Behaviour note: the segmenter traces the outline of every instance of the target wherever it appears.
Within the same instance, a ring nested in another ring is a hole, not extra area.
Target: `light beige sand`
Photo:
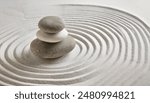
[[[48,7],[43,6],[42,10],[34,8],[30,10],[24,12],[20,11],[16,11],[16,15],[19,14],[18,18],[5,14],[1,15],[1,17],[9,18],[9,24],[1,23],[0,26],[0,82],[1,85],[150,85],[150,31],[149,27],[138,18],[127,13],[110,8],[108,8],[97,6],[66,5],[65,5],[63,6],[57,6],[58,8],[47,6]],[[51,15],[55,9],[54,15],[60,15],[65,21],[66,27],[71,36],[75,38],[77,44],[73,51],[64,57],[57,59],[41,59],[36,57],[31,53],[29,45],[34,38],[35,40],[35,34],[38,28],[36,28],[39,20],[43,17],[47,15]],[[58,11],[56,14],[57,9]],[[22,18],[24,19],[17,19]]]

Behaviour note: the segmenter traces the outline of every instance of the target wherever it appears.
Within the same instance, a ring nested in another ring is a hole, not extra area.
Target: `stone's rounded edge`
[[[66,39],[60,42],[56,43],[49,43],[43,42],[38,39],[33,40],[30,45],[30,49],[33,54],[41,58],[48,58],[46,59],[50,58],[48,59],[58,58],[63,56],[67,54],[73,50],[76,44],[76,42],[73,37],[69,36],[66,38]]]
[[[35,39],[31,42],[30,47],[30,49],[32,53],[36,56],[40,57],[41,59],[44,55],[44,51],[45,53],[44,48],[43,50],[41,45],[38,44],[40,44],[41,41],[37,39]],[[40,48],[42,51],[41,52],[38,48],[38,46],[40,46]],[[42,54],[40,53],[42,52]],[[36,50],[36,48],[37,48],[37,49]]]
[[[45,42],[52,43],[56,43],[61,41],[67,38],[68,36],[68,31],[64,28],[63,30],[57,33],[53,34],[46,33],[40,30],[36,33],[37,38],[42,41]]]
[[[43,18],[39,21],[38,26],[40,29],[41,30],[44,32],[49,33],[57,33],[64,29],[65,27],[64,21],[59,17],[55,16],[47,16]]]

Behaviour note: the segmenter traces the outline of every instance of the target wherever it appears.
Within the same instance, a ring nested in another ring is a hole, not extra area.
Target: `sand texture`
[[[24,11],[14,10],[14,15],[7,13],[3,13],[0,18],[9,18],[4,22],[0,22],[0,85],[129,85],[150,85],[150,29],[143,21],[136,17],[132,15],[122,11],[115,9],[106,7],[85,5],[60,5],[58,6],[45,6],[41,9],[38,8],[26,9]],[[30,43],[36,38],[35,35],[38,29],[38,21],[43,17],[48,15],[57,15],[63,18],[66,28],[71,36],[75,38],[76,44],[75,48],[68,54],[63,57],[56,59],[41,59],[33,55],[30,50]],[[54,13],[51,11],[55,11]],[[4,23],[7,21],[8,23]]]

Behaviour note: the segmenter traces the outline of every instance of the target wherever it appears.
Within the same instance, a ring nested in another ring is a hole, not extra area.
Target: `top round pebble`
[[[44,32],[49,33],[57,33],[61,31],[61,30],[65,28],[65,27],[64,23],[62,19],[56,16],[47,16],[43,18],[39,21],[38,25],[40,29]]]

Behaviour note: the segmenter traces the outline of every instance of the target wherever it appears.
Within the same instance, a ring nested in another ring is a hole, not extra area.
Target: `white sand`
[[[23,9],[9,9],[1,10],[0,15],[0,82],[1,85],[150,85],[150,74],[149,70],[150,66],[150,33],[149,28],[142,21],[137,18],[126,13],[111,9],[108,8],[83,6],[57,6],[58,8],[53,7],[49,5],[45,6],[40,5],[39,8],[27,8],[28,5],[23,6]],[[66,56],[58,59],[54,59],[50,60],[46,59],[40,59],[34,56],[31,52],[29,46],[31,42],[35,37],[35,34],[38,29],[37,23],[43,16],[52,15],[60,15],[65,21],[67,30],[76,40],[77,44],[74,50]],[[11,14],[13,11],[13,15]]]

